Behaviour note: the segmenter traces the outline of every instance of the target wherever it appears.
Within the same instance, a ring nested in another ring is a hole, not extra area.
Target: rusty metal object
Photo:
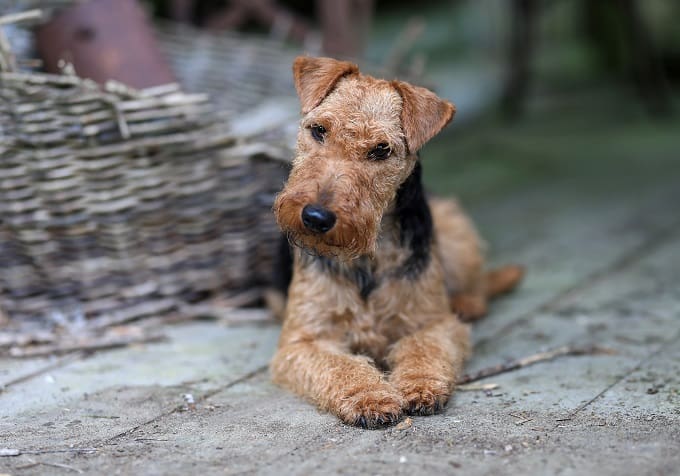
[[[60,69],[59,65],[62,60],[73,65],[79,76],[92,79],[102,84],[111,79],[119,81],[136,88],[143,88],[173,82],[174,76],[158,48],[144,12],[136,0],[91,0],[76,4],[62,12],[36,31],[36,43],[39,54],[48,72],[57,73]]]

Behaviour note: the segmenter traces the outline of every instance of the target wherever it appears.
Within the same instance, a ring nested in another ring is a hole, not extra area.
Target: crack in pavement
[[[75,352],[75,353],[64,356],[49,364],[27,373],[11,379],[3,383],[0,383],[0,395],[8,389],[9,387],[23,383],[33,379],[45,373],[65,366],[79,360],[83,360],[90,356],[83,352]]]
[[[110,437],[98,443],[90,443],[91,446],[98,448],[108,445],[113,444],[114,440],[128,436],[134,433],[141,428],[156,422],[183,409],[185,405],[175,405],[152,418],[124,431]],[[207,391],[195,400],[195,403],[201,403],[206,401],[210,398],[219,393],[249,380],[267,371],[268,364],[260,366],[253,370],[223,385],[219,386],[214,389]]]
[[[543,303],[529,311],[521,314],[518,318],[513,320],[491,335],[481,339],[474,345],[475,351],[483,349],[496,339],[507,334],[516,327],[527,322],[539,314],[554,310],[565,300],[577,293],[607,278],[628,268],[651,254],[668,242],[672,241],[680,231],[680,220],[667,227],[636,246],[609,265],[595,271],[586,276],[577,283],[565,289]]]
[[[680,340],[680,331],[672,338],[662,344],[654,351],[643,358],[635,365],[626,372],[619,376],[611,383],[589,400],[580,405],[569,413],[566,417],[557,419],[557,424],[553,429],[553,430],[560,426],[561,421],[562,422],[570,421],[582,411],[603,396],[610,390],[629,377],[630,375],[639,370],[647,363],[661,353],[666,350],[666,348]]]

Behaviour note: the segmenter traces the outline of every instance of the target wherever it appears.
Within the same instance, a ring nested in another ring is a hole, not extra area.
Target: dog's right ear
[[[323,100],[331,91],[339,79],[346,75],[358,73],[358,68],[355,64],[344,61],[339,61],[331,58],[299,56],[295,60],[293,66],[293,72],[295,85],[301,104],[302,113],[306,114],[320,104]]]

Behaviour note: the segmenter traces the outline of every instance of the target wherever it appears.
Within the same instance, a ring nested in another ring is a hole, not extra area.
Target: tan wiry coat
[[[359,73],[355,65],[326,58],[300,58],[295,61],[294,73],[303,113],[291,178],[273,205],[279,225],[297,248],[279,348],[270,365],[274,380],[350,423],[370,427],[397,421],[404,411],[428,415],[443,407],[449,397],[469,351],[469,329],[452,311],[452,306],[472,319],[485,312],[488,293],[505,291],[515,285],[521,274],[517,268],[506,268],[492,275],[484,275],[481,242],[473,226],[454,201],[431,201],[435,237],[425,266],[415,274],[403,271],[412,251],[404,246],[395,212],[396,192],[415,170],[418,149],[449,122],[456,109],[426,89],[400,82],[379,80]],[[329,231],[310,230],[301,217],[303,208],[311,203],[331,211],[336,218]],[[376,286],[363,294],[353,277],[357,266],[364,266]],[[333,272],[323,269],[307,252],[327,257]],[[376,161],[374,155],[377,145],[389,146],[389,155]]]

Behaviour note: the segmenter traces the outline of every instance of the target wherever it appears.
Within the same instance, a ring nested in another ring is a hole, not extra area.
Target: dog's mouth
[[[359,257],[362,253],[352,247],[337,243],[328,237],[317,233],[309,232],[302,232],[288,230],[284,232],[290,244],[295,247],[298,248],[308,255],[319,257],[323,257],[345,261],[350,261]]]

